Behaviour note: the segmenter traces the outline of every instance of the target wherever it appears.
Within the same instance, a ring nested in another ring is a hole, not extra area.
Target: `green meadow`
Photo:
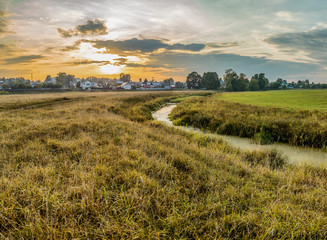
[[[193,111],[195,104],[214,109],[207,101],[217,101],[217,96],[207,92],[156,92],[152,93],[117,92],[113,93],[72,93],[5,96],[0,96],[0,239],[268,239],[327,239],[327,210],[326,205],[327,169],[291,166],[276,152],[246,152],[233,148],[219,138],[187,132],[170,127],[153,120],[150,113],[171,101],[183,101],[180,106],[190,106],[186,110],[198,117],[200,112]]]
[[[251,138],[262,144],[267,144],[275,142],[288,143],[292,145],[306,146],[326,149],[327,143],[327,110],[327,94],[326,90],[299,90],[294,91],[278,91],[256,92],[234,93],[219,93],[211,96],[186,100],[173,110],[171,116],[176,125],[188,125],[203,129],[206,129],[216,133]]]
[[[224,100],[246,104],[258,105],[259,106],[278,107],[294,109],[317,110],[327,110],[327,90],[286,90],[280,91],[251,92],[243,92],[225,93],[218,96],[219,99]]]

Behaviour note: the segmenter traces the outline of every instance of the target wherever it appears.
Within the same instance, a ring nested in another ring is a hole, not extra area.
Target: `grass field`
[[[283,159],[276,152],[242,152],[229,146],[221,140],[207,136],[188,133],[163,125],[151,119],[151,112],[166,102],[200,94],[195,92],[130,93],[106,93],[29,95],[0,98],[1,105],[0,116],[0,238],[7,239],[222,239],[264,239],[268,238],[283,239],[325,239],[327,235],[327,210],[326,206],[327,170],[307,167],[292,167],[284,164]]]
[[[218,94],[204,98],[186,100],[172,111],[172,117],[176,125],[189,125],[221,134],[252,138],[263,144],[268,144],[274,142],[281,142],[301,146],[306,146],[325,149],[327,145],[327,111],[323,110],[327,105],[324,101],[327,95],[327,91],[315,90],[305,90],[301,91],[277,91],[263,92],[229,93]],[[304,101],[306,105],[299,104]]]
[[[249,104],[261,106],[278,107],[288,108],[292,109],[319,110],[327,111],[327,90],[287,90],[283,91],[277,91],[255,92],[224,93],[218,96],[219,99],[231,101],[245,104]]]

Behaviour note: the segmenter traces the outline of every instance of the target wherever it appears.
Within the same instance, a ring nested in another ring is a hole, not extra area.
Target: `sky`
[[[60,71],[80,77],[96,76],[113,78],[122,73],[130,73],[134,81],[143,78],[162,80],[171,77],[178,81],[185,81],[188,74],[193,71],[200,73],[215,71],[222,78],[225,70],[231,68],[238,73],[245,73],[249,78],[256,73],[264,72],[270,81],[275,81],[278,77],[292,81],[307,79],[316,82],[327,83],[327,0],[164,0],[0,0],[0,77],[24,77],[30,79],[32,73],[34,80],[44,80],[47,75],[56,76]]]

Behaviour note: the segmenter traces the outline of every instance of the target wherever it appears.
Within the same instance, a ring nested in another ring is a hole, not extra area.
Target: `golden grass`
[[[190,134],[141,117],[159,103],[173,97],[179,98],[191,93],[142,93],[126,93],[108,94],[80,95],[77,100],[66,103],[36,104],[56,98],[53,94],[37,100],[32,96],[26,96],[34,107],[25,106],[23,102],[15,102],[25,107],[2,109],[0,113],[0,238],[49,239],[218,239],[310,238],[321,239],[327,237],[326,217],[326,170],[303,167],[286,167],[279,169],[270,168],[270,153],[243,153],[230,147],[220,140],[203,135]],[[71,99],[77,95],[64,94],[59,97]]]

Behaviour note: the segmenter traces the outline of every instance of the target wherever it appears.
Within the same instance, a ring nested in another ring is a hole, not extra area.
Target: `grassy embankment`
[[[325,148],[327,145],[327,112],[323,110],[327,109],[327,91],[315,90],[306,90],[302,91],[279,91],[251,93],[228,93],[215,95],[205,98],[193,99],[186,101],[174,110],[171,117],[176,120],[173,122],[178,125],[190,125],[222,134],[244,137],[254,138],[264,144],[274,142],[278,142],[289,143],[293,145],[308,146],[318,148]]]
[[[327,237],[326,170],[301,167],[283,166],[280,158],[272,153],[244,153],[233,149],[218,139],[188,133],[165,126],[149,119],[149,113],[155,106],[184,93],[153,93],[149,97],[148,93],[93,93],[75,94],[15,96],[16,100],[7,97],[1,98],[0,123],[0,238],[31,239],[111,239],[131,238],[196,239],[213,239],[222,238],[239,239],[270,238],[310,238],[321,239]]]

